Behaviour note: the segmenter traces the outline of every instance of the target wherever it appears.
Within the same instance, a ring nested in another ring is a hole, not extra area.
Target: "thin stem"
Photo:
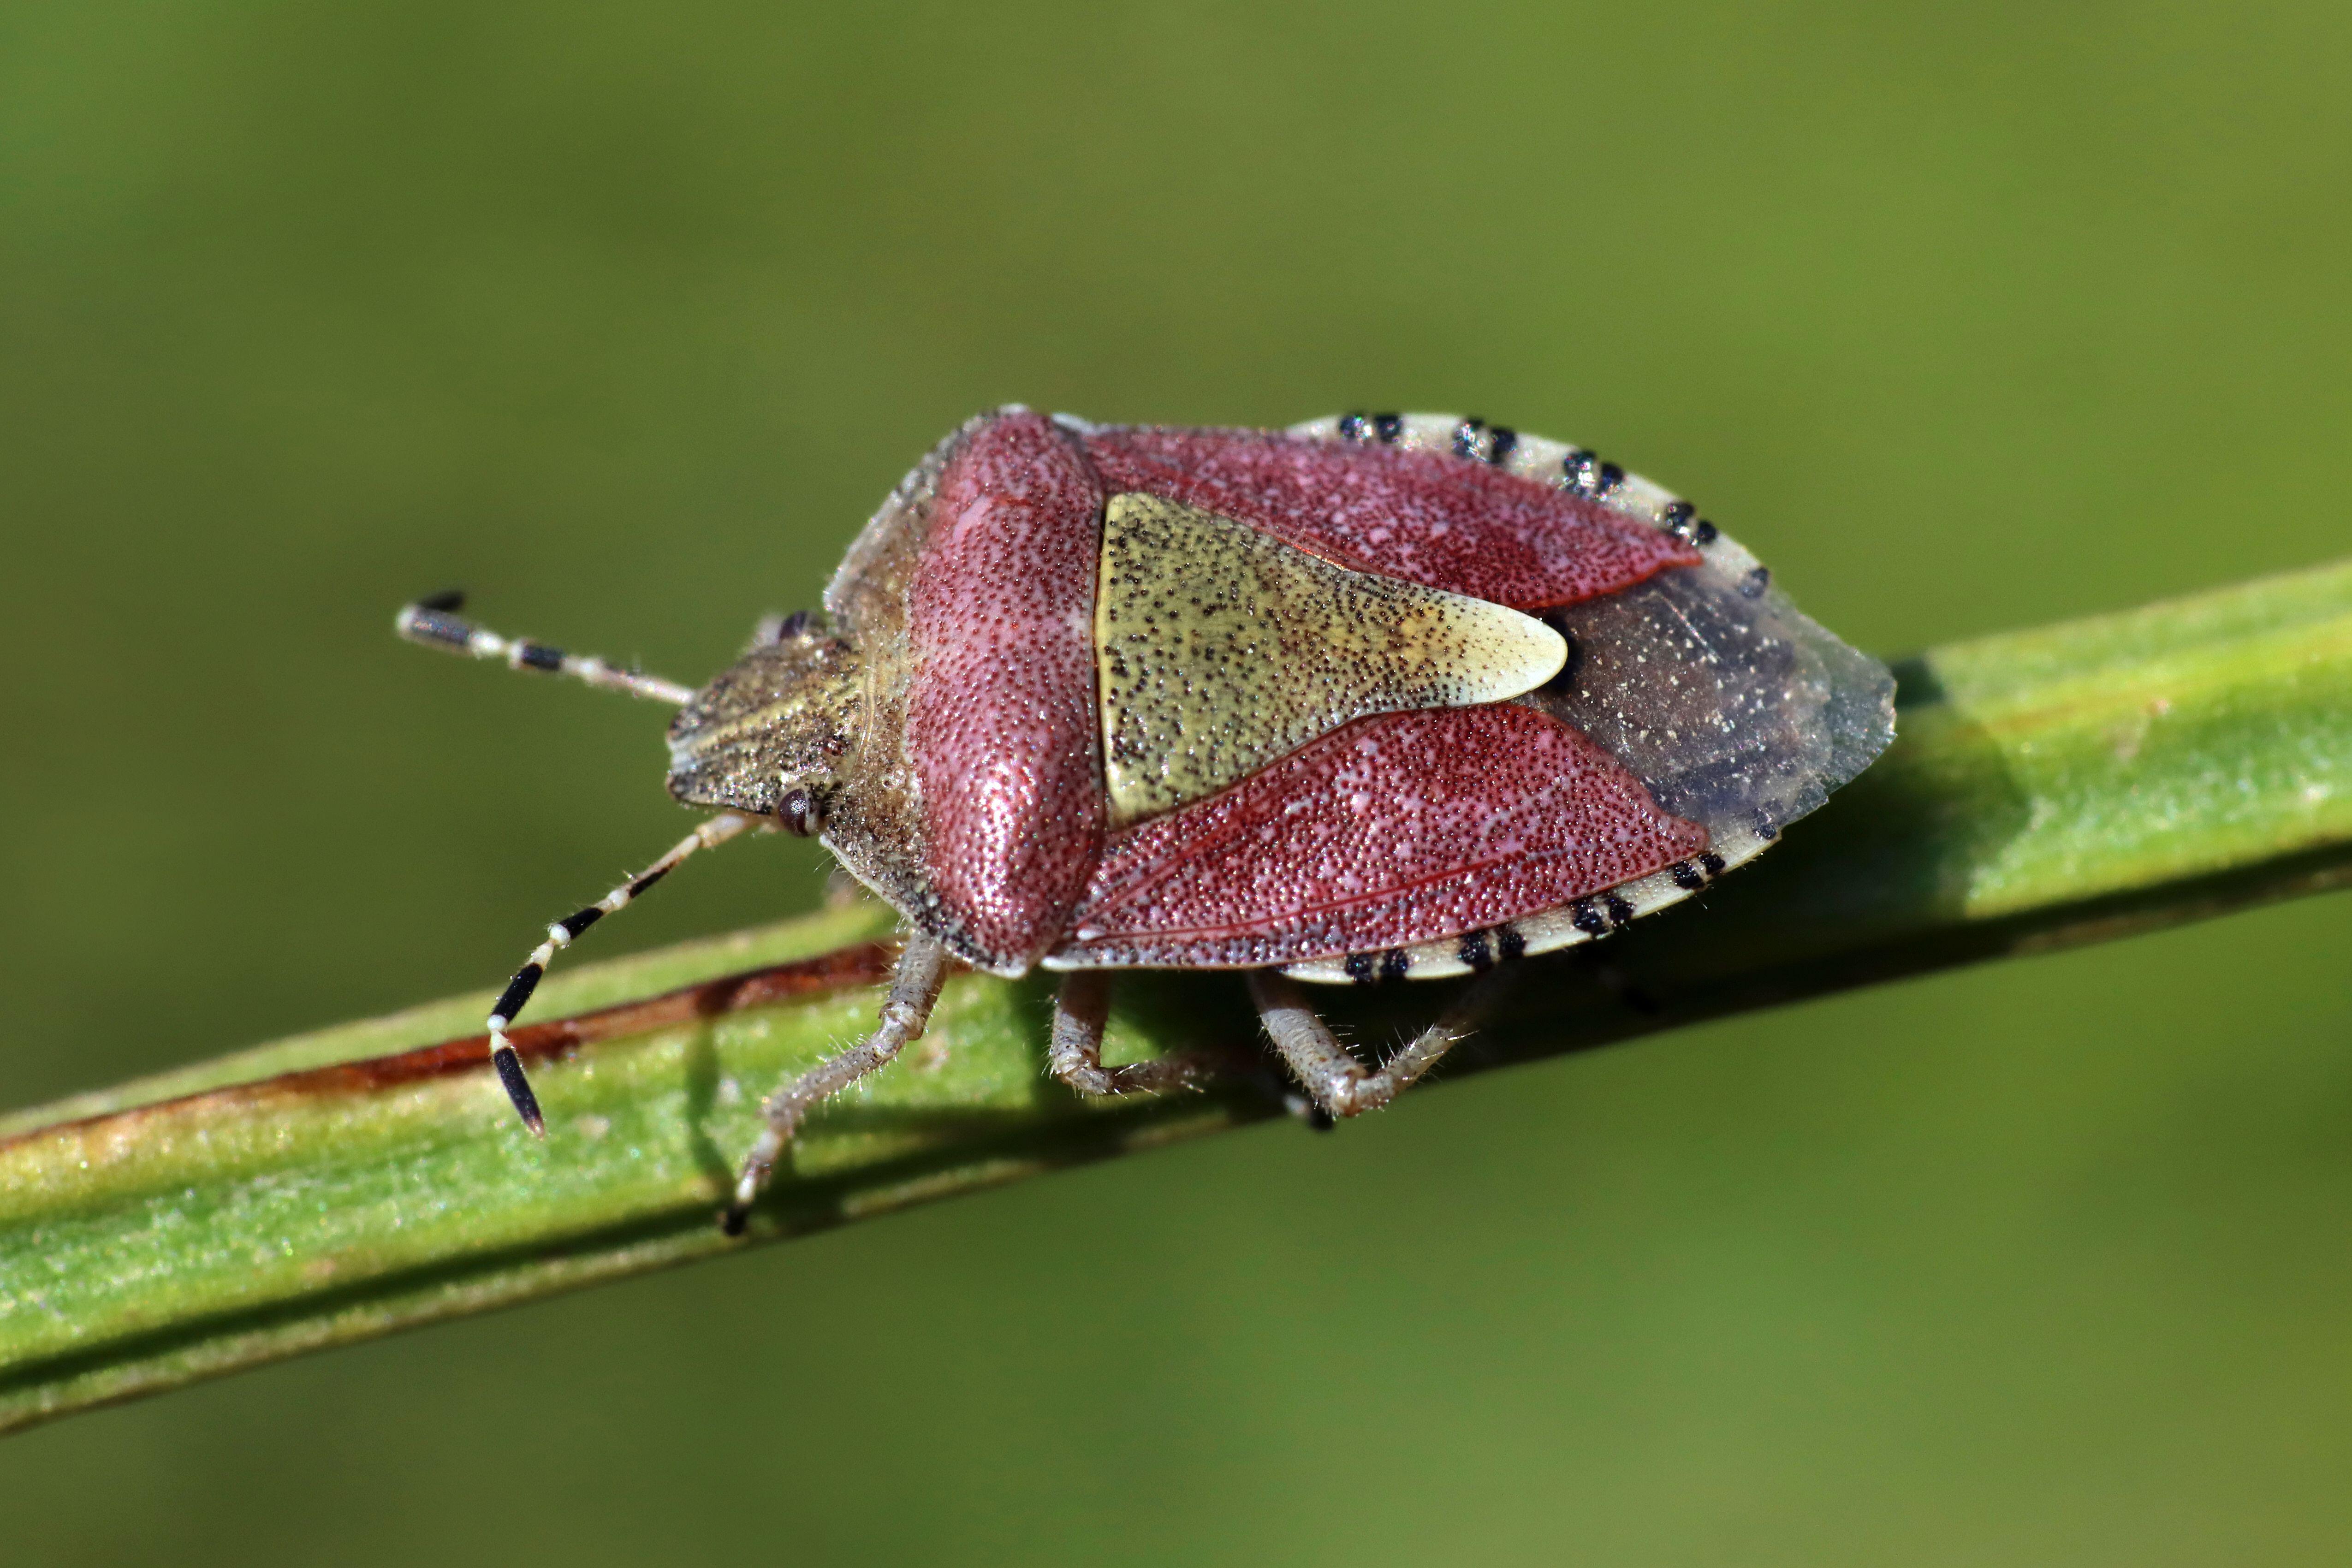
[[[872,1029],[891,962],[887,915],[869,906],[558,975],[541,993],[543,1019],[511,1032],[538,1084],[550,1137],[542,1143],[513,1121],[486,1065],[478,993],[0,1120],[0,1426],[21,1425],[310,1350],[733,1249],[714,1221],[760,1126],[759,1095]],[[1925,969],[2116,936],[2352,881],[2352,563],[2112,616],[1933,650],[1901,666],[1900,738],[1889,754],[1752,868],[1593,948],[1533,963],[1496,1021],[1449,1055],[1433,1079],[1450,1079]],[[748,1224],[751,1241],[793,1237],[928,1199],[1278,1114],[1262,1082],[1087,1103],[1046,1076],[1050,979],[950,978],[921,1043],[809,1115]],[[1121,978],[1102,1046],[1106,1062],[1250,1048],[1257,1030],[1239,979],[1202,973]],[[1409,984],[1328,994],[1355,1038],[1390,1041],[1414,1033],[1452,999],[1446,987]]]

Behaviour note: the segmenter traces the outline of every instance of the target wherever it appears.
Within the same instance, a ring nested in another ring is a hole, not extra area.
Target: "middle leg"
[[[1239,1062],[1206,1053],[1183,1053],[1111,1068],[1101,1061],[1101,1048],[1108,1011],[1110,980],[1105,971],[1080,969],[1069,972],[1058,991],[1049,1045],[1048,1065],[1053,1077],[1081,1094],[1100,1097],[1153,1090],[1198,1088],[1210,1078],[1234,1071]]]

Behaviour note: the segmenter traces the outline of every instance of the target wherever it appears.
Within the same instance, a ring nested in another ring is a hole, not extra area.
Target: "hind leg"
[[[1275,1046],[1316,1106],[1331,1118],[1345,1118],[1383,1106],[1436,1065],[1451,1048],[1477,1027],[1499,998],[1499,984],[1510,971],[1495,971],[1471,984],[1439,1018],[1378,1068],[1368,1068],[1341,1046],[1306,999],[1303,987],[1276,970],[1252,971],[1248,981],[1264,1024]]]

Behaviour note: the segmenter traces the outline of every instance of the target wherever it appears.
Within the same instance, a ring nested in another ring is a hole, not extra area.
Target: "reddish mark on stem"
[[[895,945],[872,942],[841,948],[814,957],[715,978],[653,996],[564,1018],[520,1026],[508,1032],[518,1056],[528,1064],[570,1057],[583,1047],[765,1005],[880,984],[891,974],[898,955]],[[296,1071],[32,1130],[0,1142],[1,1146],[106,1123],[125,1124],[155,1113],[205,1102],[224,1107],[281,1098],[310,1099],[371,1093],[459,1073],[490,1070],[488,1034],[477,1034],[391,1055]]]

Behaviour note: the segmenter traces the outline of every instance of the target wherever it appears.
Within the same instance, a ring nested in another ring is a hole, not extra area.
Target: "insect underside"
[[[550,927],[488,1019],[492,1063],[522,1120],[543,1136],[543,1119],[507,1034],[556,954],[695,854],[756,829],[813,834],[905,920],[908,937],[874,1032],[772,1095],[721,1222],[737,1233],[806,1114],[919,1038],[951,967],[1063,971],[1047,1054],[1051,1074],[1082,1094],[1110,1095],[1195,1087],[1236,1060],[1180,1055],[1112,1067],[1100,1058],[1113,971],[1135,966],[1240,969],[1301,1110],[1326,1122],[1383,1105],[1434,1066],[1493,1004],[1507,960],[1591,940],[1685,897],[1753,857],[1881,752],[1893,733],[1888,672],[1797,613],[1754,559],[1677,498],[1581,450],[1455,416],[1346,416],[1273,432],[1101,426],[1011,408],[969,422],[910,474],[858,538],[816,614],[764,621],[742,658],[698,690],[473,626],[450,595],[401,611],[404,637],[669,703],[672,794],[717,812],[630,881]],[[1300,984],[1478,975],[1430,1027],[1375,1067],[1348,1052],[1318,1016]]]

